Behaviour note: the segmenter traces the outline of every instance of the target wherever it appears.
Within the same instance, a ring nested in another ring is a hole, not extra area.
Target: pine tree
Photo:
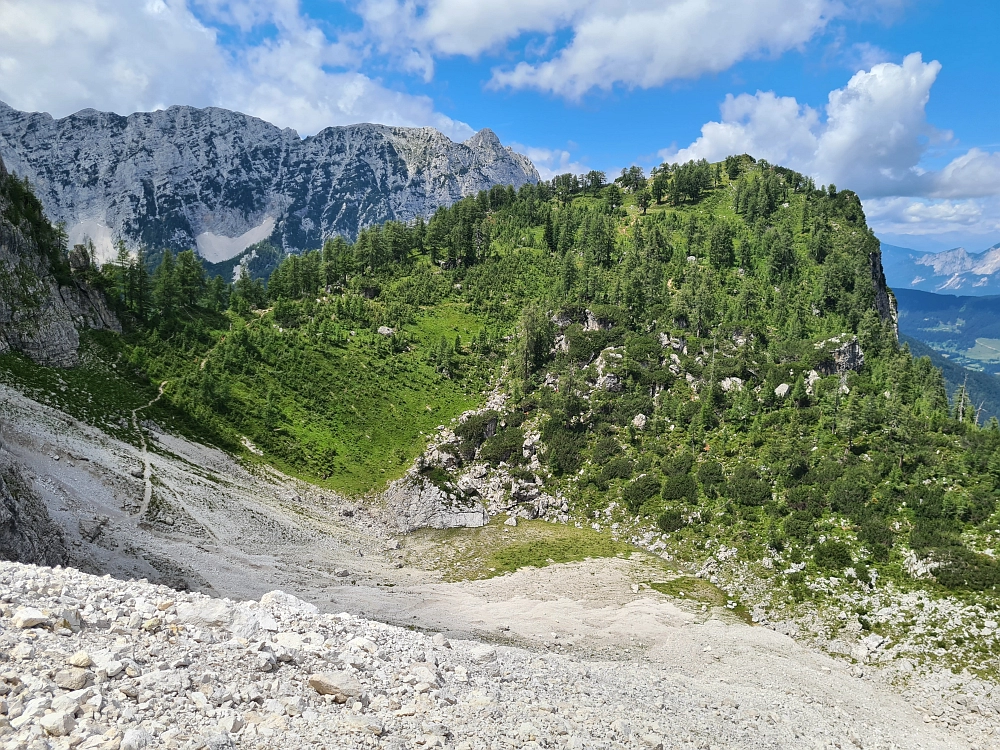
[[[166,324],[173,321],[183,303],[183,294],[177,275],[177,267],[172,252],[165,250],[162,261],[153,276],[152,291],[153,301],[160,314],[162,321]]]

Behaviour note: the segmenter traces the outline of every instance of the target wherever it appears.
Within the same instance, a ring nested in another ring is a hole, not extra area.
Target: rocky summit
[[[232,259],[250,245],[266,240],[287,251],[319,247],[325,238],[339,234],[353,239],[361,228],[394,220],[407,221],[499,184],[519,186],[539,181],[538,173],[527,158],[502,145],[494,133],[486,128],[459,144],[433,129],[362,124],[328,128],[303,140],[293,129],[282,129],[254,117],[222,109],[175,106],[162,111],[125,116],[88,110],[57,120],[44,113],[22,113],[0,102],[0,154],[11,170],[30,181],[51,220],[65,222],[71,244],[90,238],[106,258],[119,238],[134,247],[196,249],[208,262]]]

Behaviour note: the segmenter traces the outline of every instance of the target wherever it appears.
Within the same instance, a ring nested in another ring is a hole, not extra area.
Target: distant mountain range
[[[928,292],[979,296],[1000,294],[1000,243],[980,253],[971,253],[962,247],[938,253],[928,253],[882,243],[882,260],[888,283],[894,289],[917,289]]]
[[[363,124],[329,128],[303,139],[295,132],[237,112],[177,106],[160,111],[123,116],[88,109],[58,120],[45,113],[23,113],[0,102],[0,156],[12,172],[28,179],[51,220],[65,222],[71,244],[90,237],[106,258],[120,238],[133,248],[143,245],[153,250],[194,248],[210,263],[224,263],[254,244],[267,240],[282,252],[318,248],[327,237],[338,234],[353,239],[361,228],[394,220],[408,221],[496,185],[520,186],[540,179],[530,159],[503,146],[494,133],[486,128],[459,144],[433,129]]]

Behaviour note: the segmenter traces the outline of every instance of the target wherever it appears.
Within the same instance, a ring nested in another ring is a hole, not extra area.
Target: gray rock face
[[[249,245],[267,239],[288,251],[319,247],[325,238],[337,234],[353,238],[360,228],[394,219],[406,221],[495,185],[522,185],[540,179],[529,159],[503,146],[494,133],[486,128],[463,143],[455,143],[436,130],[364,124],[329,128],[303,140],[292,129],[282,129],[247,115],[216,108],[171,107],[164,111],[123,116],[86,110],[57,121],[47,114],[19,112],[0,102],[0,154],[13,172],[29,178],[50,217],[67,225],[72,245],[87,234],[105,255],[119,237],[132,246],[181,249],[197,247],[202,256],[214,263],[234,257]]]
[[[22,474],[20,468],[12,462],[0,446],[0,559],[16,562],[53,566],[67,564],[68,557],[64,536],[49,515],[42,501]]]
[[[23,215],[23,207],[15,205],[0,190],[0,354],[13,350],[24,354],[39,363],[61,367],[74,366],[77,362],[80,330],[84,328],[108,329],[120,332],[120,325],[101,294],[76,276],[65,277],[61,284],[54,275],[50,260],[39,248],[31,223]],[[0,159],[0,184],[10,179]]]

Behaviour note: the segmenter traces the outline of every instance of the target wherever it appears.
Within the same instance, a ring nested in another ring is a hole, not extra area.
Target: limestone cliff
[[[324,239],[337,233],[353,239],[359,229],[391,220],[407,221],[499,184],[519,186],[540,179],[529,159],[504,146],[492,131],[485,129],[459,144],[433,129],[362,124],[329,128],[306,138],[253,117],[219,108],[171,107],[167,110],[123,116],[88,110],[57,120],[46,114],[19,112],[0,102],[0,154],[14,173],[30,180],[50,217],[66,224],[72,244],[89,235],[106,257],[115,239],[124,239],[129,245],[179,249],[194,248],[211,263],[229,260],[254,243],[267,239],[288,252],[319,247]]]
[[[72,272],[58,233],[48,222],[38,201],[24,184],[8,173],[0,159],[0,352],[17,351],[42,364],[63,367],[74,366],[78,361],[79,331],[85,328],[108,329],[120,332],[120,324],[108,307],[101,293],[86,283],[83,276]]]

